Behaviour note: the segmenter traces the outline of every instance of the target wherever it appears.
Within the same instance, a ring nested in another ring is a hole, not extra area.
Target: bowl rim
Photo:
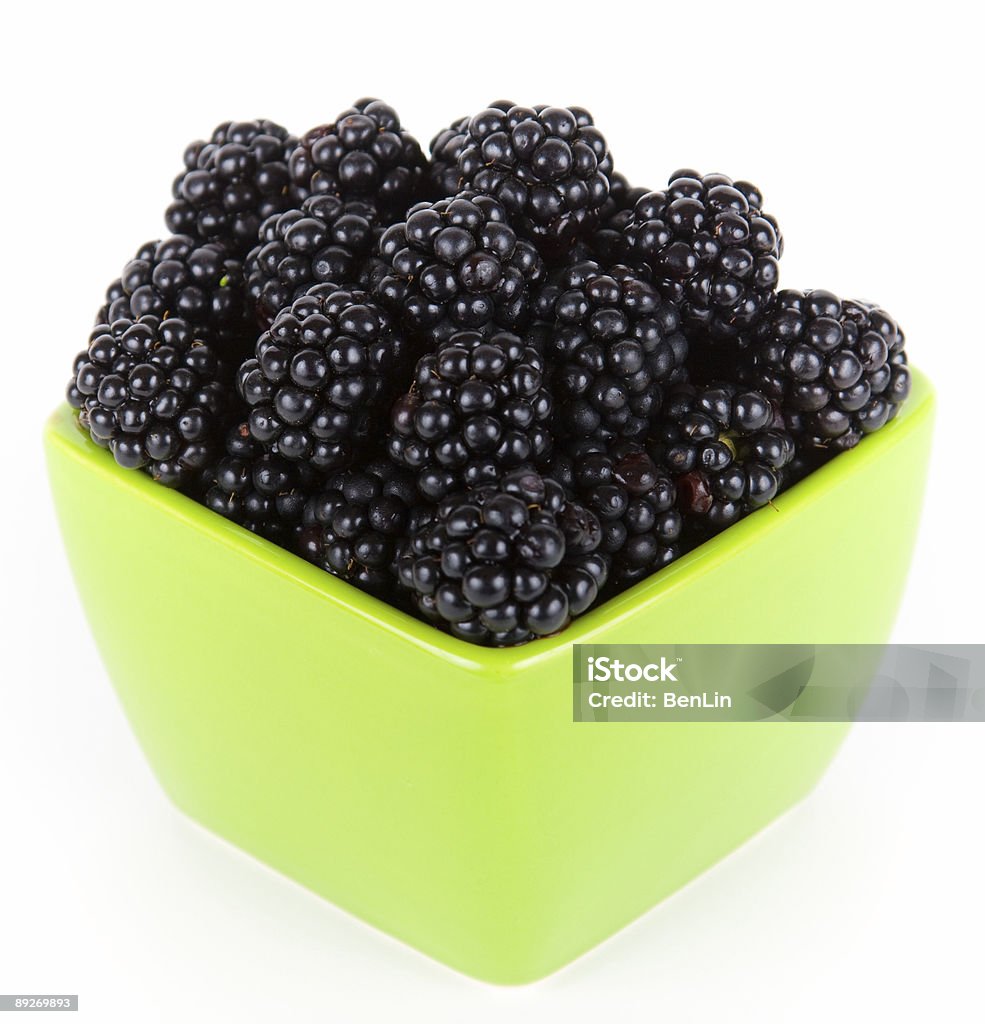
[[[322,598],[327,604],[347,610],[407,643],[467,671],[497,680],[511,679],[533,665],[561,654],[574,644],[602,642],[610,625],[666,599],[695,577],[709,572],[781,525],[778,514],[794,515],[823,491],[831,490],[933,417],[935,401],[933,388],[926,376],[911,367],[912,392],[896,417],[853,449],[843,452],[785,491],[771,505],[757,510],[649,577],[580,616],[559,633],[512,648],[484,648],[456,638],[322,570],[296,554],[246,530],[185,495],[156,483],[149,475],[120,467],[109,452],[97,445],[79,428],[74,410],[65,402],[51,414],[45,425],[45,444],[86,465],[88,469],[203,534]]]

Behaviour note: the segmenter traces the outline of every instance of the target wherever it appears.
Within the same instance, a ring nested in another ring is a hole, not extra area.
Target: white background
[[[497,98],[588,105],[608,138],[618,166],[635,183],[659,186],[679,165],[718,170],[759,183],[786,236],[782,283],[876,299],[905,325],[912,360],[932,377],[941,396],[935,452],[920,540],[895,636],[906,643],[982,641],[983,240],[981,23],[973,4],[863,4],[716,4],[516,4],[326,5],[84,4],[8,11],[3,40],[2,341],[2,658],[0,704],[0,992],[78,992],[84,1019],[95,1021],[535,1020],[806,1021],[867,1019],[981,1021],[985,840],[982,828],[985,727],[969,725],[858,726],[815,795],[745,848],[596,951],[541,984],[517,990],[496,989],[459,976],[348,917],[187,822],[166,802],[143,761],[108,684],[75,598],[49,504],[39,440],[43,417],[56,403],[106,284],[138,244],[163,232],[162,212],[185,144],[227,118],[271,117],[300,133],[367,93],[388,99],[423,143],[449,120]],[[831,565],[844,582],[844,614],[852,615],[852,565]]]

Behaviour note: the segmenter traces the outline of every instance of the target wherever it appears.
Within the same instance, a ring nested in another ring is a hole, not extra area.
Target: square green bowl
[[[514,649],[488,650],[465,644],[387,606],[139,474],[123,470],[79,432],[67,407],[56,412],[45,429],[49,471],[66,546],[88,618],[126,714],[164,791],[188,816],[336,904],[461,972],[496,983],[521,984],[548,975],[618,930],[742,843],[806,794],[817,781],[849,728],[843,723],[671,723],[577,724],[572,720],[572,643],[883,643],[888,637],[905,579],[918,520],[932,432],[933,396],[926,379],[915,373],[912,396],[897,419],[757,512],[633,589],[588,613],[561,634]]]

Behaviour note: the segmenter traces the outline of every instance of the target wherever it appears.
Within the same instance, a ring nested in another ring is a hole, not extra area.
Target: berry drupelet
[[[252,319],[247,313],[241,263],[230,258],[223,247],[214,243],[201,243],[189,236],[175,235],[164,240],[146,243],[125,266],[119,279],[108,287],[105,303],[97,315],[97,323],[112,323],[119,319],[137,319],[148,314],[161,319],[177,317],[194,326],[208,329],[220,344],[234,346],[250,336]]]
[[[609,590],[618,590],[648,576],[676,559],[681,552],[682,516],[676,505],[676,487],[668,472],[658,467],[642,445],[627,440],[608,446],[594,439],[568,442],[551,461],[549,473],[599,518],[603,530],[600,550],[611,557]]]
[[[379,236],[376,210],[372,204],[357,201],[345,202],[333,195],[317,195],[306,199],[301,207],[267,219],[259,230],[259,244],[250,252],[245,265],[247,291],[261,325],[268,327],[278,313],[315,284],[327,282],[346,282],[358,280]]]
[[[762,211],[762,197],[754,185],[718,174],[701,175],[691,170],[676,171],[665,190],[648,193],[639,199],[625,229],[633,261],[648,265],[662,294],[680,307],[685,330],[713,342],[735,338],[758,321],[775,292],[783,242],[775,219]]]
[[[786,480],[783,472],[795,455],[794,440],[782,426],[772,402],[763,394],[726,383],[704,388],[684,387],[670,396],[647,446],[656,463],[670,473],[676,485],[678,504],[691,535],[697,538],[720,531],[752,511],[770,503]]]
[[[375,460],[333,476],[305,504],[302,529],[299,536],[298,549],[302,556],[332,574],[381,599],[396,601],[396,558],[399,545],[407,535],[420,501],[412,474],[385,460]]]
[[[880,307],[856,301],[842,300],[826,290],[800,291],[786,290],[780,293],[766,318],[753,334],[750,351],[744,355],[754,384],[780,403],[788,428],[811,445],[836,451],[852,448],[865,435],[880,428],[893,417],[911,390],[903,334],[895,320]]]
[[[450,152],[458,147],[457,164],[464,186],[494,196],[503,204],[519,231],[551,255],[559,255],[571,247],[575,240],[595,227],[609,193],[608,176],[613,167],[605,139],[595,126],[588,112],[580,108],[511,106],[507,111],[494,106],[475,115],[464,126],[462,141],[444,140],[444,148]]]
[[[248,422],[240,421],[229,428],[226,435],[225,452],[205,473],[203,502],[207,507],[241,526],[282,546],[292,546],[299,531],[306,499],[318,486],[314,475],[303,466],[266,451],[250,434]]]
[[[594,514],[566,496],[560,484],[524,467],[507,474],[497,483],[445,498],[431,515],[421,518],[398,559],[398,577],[420,613],[430,621],[473,643],[496,646],[516,644],[557,632],[594,603],[607,577],[608,559],[598,551],[602,531]]]
[[[394,461],[414,470],[422,496],[434,502],[457,490],[497,481],[503,472],[528,463],[541,463],[550,454],[552,439],[547,426],[552,412],[551,396],[545,386],[543,362],[539,353],[518,336],[501,331],[486,337],[477,331],[457,332],[436,350],[419,359],[410,391],[395,402],[391,413],[388,453]]]
[[[251,434],[269,450],[323,472],[340,471],[382,434],[395,383],[405,369],[410,353],[405,337],[394,327],[388,314],[361,291],[324,283],[316,286],[278,315],[269,329],[257,340],[255,357],[245,361],[239,369],[237,384],[240,394],[250,407]]]
[[[88,346],[75,360],[75,375],[67,390],[68,402],[79,411],[79,423],[96,443],[110,450],[121,467],[134,469],[145,468],[158,481],[174,488],[187,486],[205,468],[221,444],[222,418],[230,404],[231,389],[219,382],[229,376],[224,372],[215,344],[207,332],[175,317],[162,321],[149,315],[133,319],[118,318],[111,324],[99,324],[93,329]]]
[[[445,340],[458,330],[523,329],[529,317],[529,289],[542,281],[544,264],[533,245],[517,238],[502,204],[490,197],[466,191],[453,198],[419,204],[408,211],[406,221],[391,225],[382,235],[379,251],[388,268],[375,288],[383,303],[399,315],[407,330],[426,334],[436,341]]]
[[[174,181],[172,192],[174,200],[165,215],[167,226],[172,233],[192,236],[203,242],[220,242],[232,255],[242,259],[255,243],[260,224],[271,216],[296,206],[306,193],[291,184],[287,162],[298,141],[284,128],[266,119],[244,122],[225,122],[216,128],[208,142],[198,141],[189,145],[184,154],[185,169]]]
[[[662,300],[654,287],[634,271],[620,265],[607,269],[592,261],[583,261],[556,273],[536,297],[535,314],[549,329],[538,331],[536,337],[546,339],[548,363],[553,367],[553,387],[556,407],[555,428],[559,436],[640,438],[645,434],[653,417],[660,411],[664,388],[684,380],[688,347],[675,306]]]
[[[341,114],[334,122],[313,128],[304,135],[290,157],[289,170],[294,185],[308,194],[332,194],[344,200],[373,201],[384,220],[402,217],[409,206],[423,198],[426,187],[427,162],[417,140],[401,127],[400,119],[394,109],[381,100],[367,98],[359,101]]]

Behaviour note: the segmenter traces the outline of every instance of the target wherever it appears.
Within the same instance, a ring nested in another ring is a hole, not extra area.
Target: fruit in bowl
[[[882,642],[888,634],[916,528],[933,411],[930,386],[907,366],[902,330],[882,308],[817,291],[777,290],[783,236],[752,184],[679,170],[662,190],[633,189],[615,172],[605,139],[584,109],[495,105],[437,135],[430,162],[387,104],[365,100],[298,140],[270,121],[229,123],[189,149],[167,222],[182,234],[142,247],[112,285],[45,440],[66,545],[94,632],[129,718],[165,790],[192,817],[348,909],[463,971],[500,982],[532,981],[589,948],[751,835],[811,788],[844,735],[845,723],[676,723],[591,727],[571,720],[571,645],[585,643]],[[851,615],[832,566],[855,566]]]

